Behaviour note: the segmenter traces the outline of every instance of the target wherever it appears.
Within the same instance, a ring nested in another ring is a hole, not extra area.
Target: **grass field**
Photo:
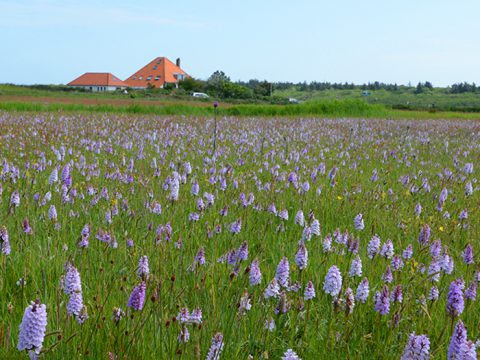
[[[291,348],[301,359],[399,359],[406,351],[419,351],[418,345],[406,346],[412,333],[423,335],[421,351],[436,359],[446,359],[452,336],[464,323],[469,334],[455,337],[457,346],[474,352],[480,323],[476,290],[480,278],[478,254],[480,235],[478,173],[480,122],[468,120],[317,119],[309,116],[254,118],[231,116],[190,116],[81,112],[74,108],[67,112],[0,112],[0,267],[0,359],[27,359],[25,351],[18,351],[20,326],[25,310],[29,316],[42,316],[44,303],[48,321],[43,338],[43,320],[31,324],[40,343],[26,347],[46,359],[252,359],[279,359]],[[26,306],[36,299],[35,312]]]

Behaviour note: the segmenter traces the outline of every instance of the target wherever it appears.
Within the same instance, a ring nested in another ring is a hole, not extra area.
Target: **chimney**
[[[178,58],[176,60],[176,66],[180,68],[181,66],[181,60],[182,59]]]

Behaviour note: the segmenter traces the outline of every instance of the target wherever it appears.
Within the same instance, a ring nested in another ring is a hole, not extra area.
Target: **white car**
[[[199,92],[193,92],[191,96],[193,97],[202,98],[209,98],[209,95],[205,93]]]

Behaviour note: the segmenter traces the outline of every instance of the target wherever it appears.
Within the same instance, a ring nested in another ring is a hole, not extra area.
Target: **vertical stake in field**
[[[214,132],[213,149],[213,156],[215,159],[216,145],[217,125],[217,114],[218,102],[214,102],[213,104],[214,110]]]

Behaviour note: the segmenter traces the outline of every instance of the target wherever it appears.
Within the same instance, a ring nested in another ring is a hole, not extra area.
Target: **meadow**
[[[477,177],[480,154],[480,122],[472,120],[425,120],[345,118],[319,118],[306,114],[275,114],[269,117],[240,117],[220,111],[216,122],[212,114],[164,115],[141,113],[29,111],[0,112],[0,358],[101,359],[475,359],[480,326],[480,314],[476,291],[480,276],[478,252],[480,198]]]

